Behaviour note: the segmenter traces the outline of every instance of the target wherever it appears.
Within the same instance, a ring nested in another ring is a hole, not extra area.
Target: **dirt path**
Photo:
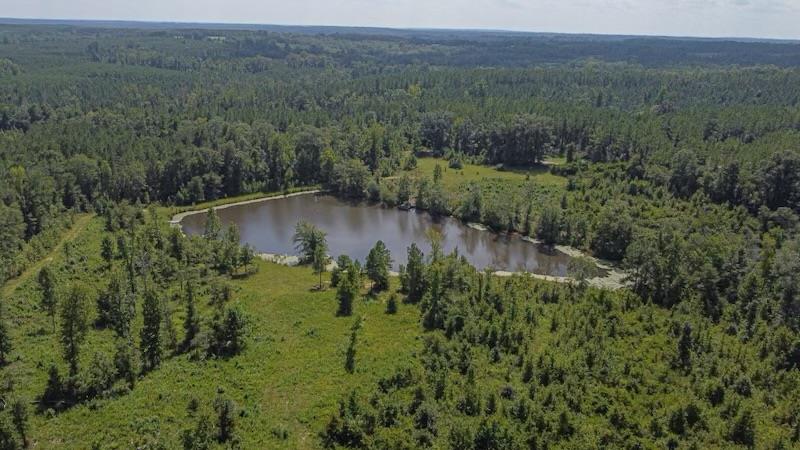
[[[46,255],[27,269],[19,276],[8,281],[2,288],[2,293],[4,297],[10,296],[22,283],[39,272],[43,267],[53,260],[57,253],[61,251],[65,243],[75,239],[79,233],[84,230],[93,216],[93,214],[77,214],[73,224],[68,231],[61,236],[61,238],[54,248]]]

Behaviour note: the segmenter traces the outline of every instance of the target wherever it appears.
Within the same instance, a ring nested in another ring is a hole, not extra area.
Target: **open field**
[[[51,418],[44,414],[32,414],[32,441],[42,448],[84,448],[93,443],[101,444],[102,448],[130,448],[149,439],[161,441],[171,448],[178,445],[180,432],[194,422],[187,414],[188,402],[195,397],[206,407],[220,391],[233,398],[243,414],[238,422],[243,448],[313,448],[318,446],[317,434],[334,411],[342,392],[363,386],[372,386],[377,378],[389,374],[399,359],[408,358],[417,347],[418,309],[402,304],[397,315],[385,315],[385,296],[359,301],[354,311],[364,318],[355,374],[344,371],[344,352],[354,317],[337,318],[333,289],[316,292],[316,278],[307,267],[291,268],[259,261],[259,272],[249,278],[231,281],[235,291],[233,303],[241,306],[249,319],[248,346],[242,355],[226,360],[191,361],[184,355],[174,357],[139,381],[133,391],[72,408]],[[14,324],[12,338],[17,345],[5,370],[5,380],[16,384],[20,394],[32,400],[44,390],[47,368],[51,362],[61,364],[60,348],[46,315],[37,308],[38,296],[34,277],[24,280],[10,296],[6,309],[8,319]],[[72,238],[72,251],[79,263],[76,269],[90,274],[103,264],[99,257],[100,240],[103,234],[103,220],[95,218],[84,224]],[[87,366],[94,351],[111,351],[111,332],[95,330],[90,332],[82,360]],[[105,282],[87,275],[80,281],[101,289]],[[65,255],[59,251],[48,263],[64,263]],[[173,318],[178,328],[183,318],[176,314]],[[286,439],[280,438],[283,429],[288,432]]]
[[[434,169],[437,164],[441,166],[443,175],[442,180],[444,188],[450,191],[456,191],[467,183],[474,182],[501,181],[522,182],[531,180],[538,185],[545,187],[563,188],[567,184],[567,179],[550,173],[549,166],[543,165],[538,167],[524,169],[510,168],[503,170],[498,170],[493,167],[482,165],[464,164],[462,169],[448,168],[448,161],[438,158],[426,157],[418,159],[417,167],[412,172],[416,177],[423,176],[432,176]]]

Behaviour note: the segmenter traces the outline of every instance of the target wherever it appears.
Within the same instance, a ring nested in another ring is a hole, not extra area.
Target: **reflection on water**
[[[399,210],[345,202],[330,196],[302,195],[292,197],[219,209],[218,213],[223,224],[235,223],[239,226],[242,241],[253,245],[258,252],[281,254],[295,254],[292,240],[295,224],[303,219],[316,225],[327,233],[331,256],[346,254],[363,262],[376,240],[383,240],[391,252],[395,271],[400,264],[405,264],[407,247],[414,241],[427,254],[430,249],[426,242],[426,230],[433,228],[443,235],[443,248],[449,253],[455,249],[476,267],[510,271],[524,271],[565,277],[570,257],[560,252],[549,252],[537,245],[523,240],[516,236],[499,235],[471,228],[453,218],[434,219],[425,212]],[[181,223],[186,234],[200,234],[204,230],[205,214],[186,216]]]

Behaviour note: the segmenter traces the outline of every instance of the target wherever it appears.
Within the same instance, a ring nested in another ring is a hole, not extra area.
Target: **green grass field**
[[[319,446],[318,436],[343,394],[352,388],[371,388],[379,377],[389,374],[399,361],[406,360],[417,347],[419,312],[414,306],[401,305],[397,315],[385,315],[385,296],[358,302],[354,312],[365,319],[359,337],[355,374],[344,371],[344,352],[355,317],[335,317],[336,305],[333,288],[318,293],[315,289],[317,280],[308,267],[290,268],[259,261],[259,272],[245,279],[230,281],[235,290],[233,303],[241,306],[249,318],[248,346],[242,354],[227,360],[190,361],[187,355],[179,355],[166,360],[160,368],[141,378],[133,390],[116,397],[90,401],[49,418],[47,413],[31,414],[32,441],[40,448],[86,448],[94,442],[104,448],[133,448],[147,442],[161,442],[172,448],[180,445],[180,434],[183,429],[192,427],[196,420],[187,415],[187,406],[193,397],[207,410],[218,393],[223,393],[237,403],[240,413],[237,429],[243,448],[314,448]],[[11,326],[14,347],[4,374],[6,383],[14,383],[17,393],[31,400],[41,394],[45,387],[47,367],[53,362],[64,368],[57,336],[52,333],[48,316],[38,308],[39,295],[34,275],[21,283],[6,300],[6,314]],[[82,273],[81,280],[99,290],[107,282],[91,276],[104,262],[98,257],[104,225],[101,219],[94,217],[70,244],[74,270]],[[113,352],[111,331],[92,330],[83,346],[82,367],[88,366],[95,351]],[[177,306],[173,320],[180,338],[183,309]],[[61,250],[51,263],[64,263],[66,256]],[[200,302],[207,318],[209,308],[204,300]]]
[[[465,183],[494,180],[501,181],[521,182],[530,179],[535,183],[544,187],[550,187],[563,188],[567,182],[567,178],[551,174],[547,165],[529,169],[514,169],[498,170],[493,167],[473,164],[464,164],[462,169],[450,169],[446,160],[428,157],[418,159],[417,167],[412,172],[414,176],[432,176],[435,167],[438,163],[443,171],[442,183],[445,189],[451,192],[457,192]]]

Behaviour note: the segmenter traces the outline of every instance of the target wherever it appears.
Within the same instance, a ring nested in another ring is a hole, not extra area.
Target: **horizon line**
[[[779,43],[795,43],[800,44],[800,38],[736,36],[709,36],[674,34],[633,34],[601,32],[544,31],[525,29],[503,28],[455,27],[425,27],[370,25],[346,25],[283,23],[270,23],[219,21],[189,21],[165,19],[154,20],[140,19],[98,18],[53,18],[31,17],[0,17],[0,25],[11,25],[28,22],[33,25],[61,24],[78,23],[144,24],[189,26],[198,25],[200,29],[214,29],[214,26],[235,27],[266,27],[352,29],[367,30],[404,31],[494,33],[543,35],[585,36],[614,37],[636,37],[662,39],[708,40],[749,41],[763,41]]]

